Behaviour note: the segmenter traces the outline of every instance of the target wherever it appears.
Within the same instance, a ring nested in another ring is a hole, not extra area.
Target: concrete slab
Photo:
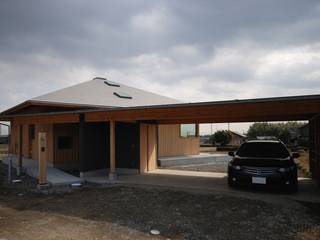
[[[78,177],[74,176],[56,168],[54,168],[51,164],[47,164],[47,177],[48,183],[49,183],[53,186],[69,185],[73,183],[80,183],[84,182],[84,180]],[[28,175],[35,178],[38,178],[38,161],[32,159],[24,158],[23,159],[23,172],[24,172]],[[18,159],[16,156],[12,156],[12,166],[17,169],[17,165]],[[9,159],[6,158],[1,161],[5,164],[8,164]]]
[[[199,164],[205,164],[224,163],[228,163],[232,158],[226,154],[221,154],[217,153],[217,154],[202,153],[198,155],[186,155],[182,156],[166,157],[161,157],[158,159],[159,167],[164,167],[181,166]]]

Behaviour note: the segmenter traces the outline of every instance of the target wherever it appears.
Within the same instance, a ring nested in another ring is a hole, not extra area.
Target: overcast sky
[[[309,94],[320,94],[320,1],[303,0],[267,0],[201,1],[174,0],[162,1],[158,0],[98,1],[79,0],[75,1],[31,0],[26,1],[2,0],[0,4],[0,94],[1,98],[0,111],[35,96],[74,84],[89,80],[95,76],[104,76],[111,80],[155,92],[189,102]]]

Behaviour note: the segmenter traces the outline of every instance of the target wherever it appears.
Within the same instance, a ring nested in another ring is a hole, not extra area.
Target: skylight
[[[106,85],[115,87],[119,87],[121,86],[117,83],[111,81],[106,78],[100,77],[96,77],[92,79],[95,80],[103,80]]]
[[[116,87],[120,87],[121,86],[117,83],[110,81],[106,79],[105,79],[104,83],[110,86]]]
[[[93,78],[93,80],[108,80],[106,78],[100,77],[97,77]]]
[[[131,97],[129,94],[122,92],[114,92],[113,94],[120,98],[131,99],[132,99],[132,95]]]

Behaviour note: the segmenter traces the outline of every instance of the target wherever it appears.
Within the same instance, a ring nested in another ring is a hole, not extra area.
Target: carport
[[[208,102],[181,104],[176,104],[142,107],[135,107],[124,109],[123,108],[88,111],[85,114],[86,121],[94,121],[102,118],[109,119],[113,119],[117,121],[136,120],[142,123],[154,124],[193,123],[215,123],[238,122],[280,121],[309,121],[310,129],[310,140],[309,144],[310,150],[310,169],[312,173],[312,178],[320,180],[320,95],[305,95],[303,96],[296,96],[269,98],[251,99]]]

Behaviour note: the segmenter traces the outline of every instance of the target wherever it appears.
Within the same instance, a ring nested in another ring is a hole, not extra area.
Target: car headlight
[[[233,169],[237,170],[241,170],[241,166],[237,165],[230,165]]]
[[[279,168],[278,171],[282,173],[286,172],[290,169],[284,168]]]
[[[293,165],[292,167],[284,168],[279,168],[278,171],[282,173],[288,172],[294,170],[295,168]]]

